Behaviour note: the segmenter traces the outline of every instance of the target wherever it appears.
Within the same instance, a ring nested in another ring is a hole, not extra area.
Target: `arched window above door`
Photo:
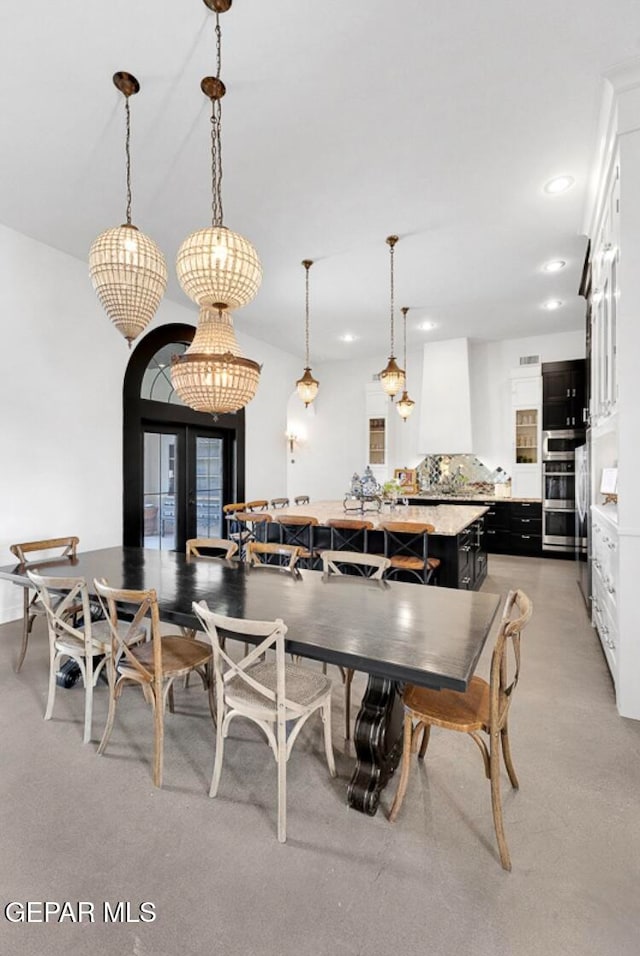
[[[164,345],[153,354],[144,372],[141,385],[140,396],[143,399],[184,406],[183,402],[173,388],[170,375],[171,361],[173,355],[181,355],[186,351],[187,345],[183,343],[170,343]]]

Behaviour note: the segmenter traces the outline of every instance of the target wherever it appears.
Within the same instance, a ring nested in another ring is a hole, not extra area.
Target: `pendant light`
[[[131,346],[131,342],[144,330],[154,316],[167,284],[167,270],[165,258],[156,243],[133,225],[131,219],[130,98],[140,90],[140,84],[134,76],[126,72],[119,72],[113,75],[113,83],[125,98],[126,126],[126,138],[125,142],[127,195],[126,224],[106,230],[92,244],[89,255],[89,272],[96,293],[106,313]]]
[[[408,307],[403,307],[401,311],[403,315],[403,362],[405,370],[405,387],[401,397],[396,406],[398,413],[405,422],[412,413],[415,403],[409,396],[406,389],[406,370],[407,366],[406,355],[406,317],[409,310]]]
[[[210,306],[223,310],[233,310],[248,304],[256,295],[262,280],[262,269],[256,250],[248,240],[224,226],[221,185],[222,181],[221,128],[222,100],[227,90],[220,77],[221,67],[221,34],[219,14],[231,8],[231,0],[204,0],[205,5],[215,12],[216,20],[215,32],[216,38],[217,69],[215,77],[205,77],[200,86],[211,101],[212,212],[212,226],[192,232],[183,242],[178,251],[176,268],[179,282],[186,295],[201,306]]]
[[[306,356],[304,374],[296,383],[298,393],[306,408],[311,404],[317,395],[319,388],[319,382],[312,376],[310,365],[309,336],[309,269],[313,264],[313,260],[303,260],[302,263],[306,271],[305,280],[305,287],[306,291],[305,300],[305,352]]]
[[[394,354],[394,248],[398,240],[398,236],[388,236],[386,241],[390,248],[390,355],[387,366],[380,374],[380,379],[383,389],[391,399],[405,386],[405,372],[397,364]]]
[[[261,366],[253,360],[243,357],[236,339],[230,310],[246,304],[254,298],[261,281],[262,271],[255,249],[245,238],[224,228],[221,192],[222,171],[221,150],[221,100],[226,91],[220,76],[221,64],[221,37],[219,13],[230,9],[231,0],[203,0],[216,14],[217,75],[202,79],[201,89],[211,101],[212,227],[193,233],[184,240],[178,253],[177,274],[184,291],[201,306],[196,334],[189,348],[181,355],[172,357],[171,378],[175,390],[184,403],[195,410],[215,414],[235,412],[247,405],[254,397],[259,381]]]

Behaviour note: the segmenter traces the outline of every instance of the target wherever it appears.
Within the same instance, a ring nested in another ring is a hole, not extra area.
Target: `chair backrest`
[[[390,560],[384,556],[357,552],[334,550],[321,552],[323,574],[327,575],[334,574],[343,575],[342,566],[346,565],[357,568],[363,576],[373,580],[382,580],[383,574],[390,566]]]
[[[89,594],[85,579],[80,577],[63,577],[43,576],[32,571],[27,571],[27,576],[35,589],[46,613],[50,645],[59,637],[70,636],[84,643],[86,648],[91,645],[91,614]],[[79,605],[82,609],[82,627],[75,626],[72,622]],[[55,597],[52,597],[51,591],[55,592]]]
[[[246,503],[246,511],[258,511],[265,510],[268,506],[269,502],[265,499],[256,500],[250,501]]]
[[[31,563],[38,563],[38,558],[32,561],[26,556],[35,553],[41,553],[49,551],[58,551],[61,553],[55,557],[67,557],[74,560],[76,556],[76,550],[79,543],[79,538],[75,536],[64,537],[14,544],[10,546],[10,550],[18,559],[23,566],[27,566]],[[51,559],[53,555],[46,556]]]
[[[162,683],[162,644],[157,593],[154,589],[144,590],[115,589],[109,586],[105,579],[95,579],[93,585],[110,628],[113,661],[125,662],[127,667],[136,675],[135,679],[142,683],[153,684],[154,680],[159,687]],[[144,628],[148,621],[153,648],[153,672],[144,666],[132,652],[129,646],[138,639],[140,630]],[[134,612],[132,620],[118,629],[117,603],[128,605],[127,610]]]
[[[510,704],[520,676],[520,642],[521,634],[531,618],[533,608],[532,603],[526,594],[520,590],[509,591],[506,601],[498,635],[492,655],[490,678],[490,730],[492,734],[500,731],[506,721]],[[510,646],[512,650],[513,666],[511,669],[506,655]]]
[[[302,548],[292,545],[273,543],[266,543],[251,541],[247,549],[247,561],[251,567],[261,567],[276,566],[284,570],[293,572]]]
[[[427,556],[427,536],[435,530],[434,526],[428,523],[408,522],[390,522],[382,522],[381,528],[384,532],[385,550],[385,556],[390,558],[397,556],[418,557],[426,562]]]
[[[236,542],[227,539],[217,538],[194,538],[186,541],[186,555],[188,558],[192,556],[197,557],[217,557],[220,555],[210,555],[201,553],[204,551],[211,551],[224,552],[224,559],[231,559],[238,551],[238,546]]]
[[[294,501],[296,505],[308,504],[310,501],[310,496],[306,495],[295,496]]]
[[[222,510],[225,515],[231,514],[237,511],[245,511],[247,506],[246,502],[238,502],[234,503],[230,503],[223,506]]]
[[[272,509],[284,508],[289,506],[290,502],[288,497],[280,497],[278,498],[271,499],[270,505]]]
[[[367,552],[367,532],[375,527],[371,521],[356,519],[330,519],[327,523],[330,530],[330,542],[331,550],[361,551]]]
[[[304,708],[286,698],[285,671],[285,636],[288,629],[281,619],[270,621],[245,620],[223,616],[210,611],[206,602],[193,603],[192,607],[212,645],[217,698],[219,703],[224,699],[224,687],[234,678],[238,678],[267,700],[284,716],[284,708],[303,714]],[[249,670],[272,646],[275,650],[276,664],[276,687],[275,692],[261,684],[251,676]],[[263,639],[241,660],[236,662],[227,654],[220,641],[221,637],[246,641],[252,638]]]
[[[280,543],[294,545],[309,551],[313,551],[313,528],[318,526],[319,523],[317,518],[312,516],[294,515],[286,515],[281,518],[275,519],[280,526]]]

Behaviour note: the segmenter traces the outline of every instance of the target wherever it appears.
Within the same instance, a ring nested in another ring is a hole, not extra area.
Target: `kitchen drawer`
[[[542,515],[542,506],[541,502],[512,502],[510,506],[512,519],[515,517],[528,517],[541,519]]]
[[[599,636],[612,677],[616,680],[616,673],[618,636],[617,621],[612,617],[608,605],[606,593],[598,576],[594,573],[593,584],[592,607],[592,619]]]
[[[605,573],[598,561],[594,557],[592,578],[594,590],[597,586],[599,593],[599,603],[603,606],[607,608],[607,612],[615,624],[617,621],[617,595],[616,582]]]
[[[499,529],[508,530],[510,517],[510,505],[508,504],[485,501],[478,504],[485,506],[489,509],[484,517],[486,529]]]
[[[512,515],[510,526],[510,530],[517,533],[538,535],[542,535],[542,519],[534,516],[528,516]]]
[[[542,538],[541,534],[535,534],[511,531],[510,535],[511,553],[525,555],[540,556],[542,551]]]

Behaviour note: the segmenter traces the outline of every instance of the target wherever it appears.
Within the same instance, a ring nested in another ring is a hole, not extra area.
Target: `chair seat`
[[[92,623],[91,630],[92,638],[93,656],[109,654],[111,650],[111,632],[107,621],[102,620]],[[76,655],[85,653],[85,644],[81,638],[76,638],[71,635],[63,634],[56,639],[56,648],[63,653]],[[138,628],[133,637],[134,641],[144,640],[146,636],[145,628]],[[118,627],[119,633],[123,634],[129,625],[119,622]]]
[[[428,568],[434,570],[440,567],[441,563],[440,559],[432,557],[427,558],[427,564]]]
[[[287,699],[303,707],[308,707],[331,692],[331,680],[321,673],[295,663],[286,663],[285,668],[285,692]],[[256,691],[240,678],[236,677],[230,680],[225,691],[225,696],[230,707],[246,708],[248,705],[253,710],[262,710],[273,718],[275,714],[275,704]],[[275,693],[276,689],[277,671],[275,662],[262,662],[250,668],[247,672],[258,682]],[[287,711],[288,716],[293,712]]]
[[[490,708],[490,685],[481,677],[473,677],[465,693],[448,690],[436,691],[412,685],[406,687],[403,697],[404,706],[417,719],[421,719],[430,724],[464,732],[468,732],[488,728]]]
[[[397,555],[390,558],[391,567],[410,570],[422,570],[424,567],[424,561],[420,558],[416,556],[406,555]]]
[[[173,677],[181,675],[196,667],[206,664],[212,658],[212,650],[210,645],[178,635],[166,635],[161,638],[162,649],[163,677]],[[155,676],[155,668],[153,650],[153,642],[146,642],[133,648],[132,652],[149,673]],[[126,659],[122,659],[118,666],[118,671],[125,676],[129,674],[137,675],[135,669],[127,663]]]

